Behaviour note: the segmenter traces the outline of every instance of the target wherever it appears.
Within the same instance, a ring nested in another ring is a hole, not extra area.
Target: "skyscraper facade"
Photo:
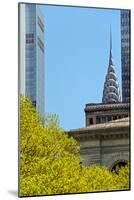
[[[102,103],[115,103],[120,102],[120,96],[119,87],[115,71],[115,67],[113,62],[112,49],[112,36],[110,31],[110,47],[109,60],[108,69],[105,81],[104,86],[103,92]]]
[[[130,11],[128,10],[121,10],[121,42],[121,57],[122,75],[122,101],[125,102],[129,102],[130,100]]]
[[[20,56],[19,54],[20,76],[20,94],[26,96],[24,97],[29,96],[33,104],[35,105],[38,112],[43,114],[44,112],[44,18],[42,14],[38,5],[34,4],[25,4],[21,3],[19,9],[19,35],[20,33],[19,41],[20,47],[19,45]]]

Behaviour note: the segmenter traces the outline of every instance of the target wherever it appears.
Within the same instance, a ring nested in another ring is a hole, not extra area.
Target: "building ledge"
[[[69,132],[71,133],[76,132],[74,133],[79,132],[89,131],[98,130],[107,129],[116,128],[116,127],[118,128],[127,127],[125,128],[129,127],[129,117],[125,118],[124,118],[116,120],[110,121],[106,123],[91,125],[86,127],[75,129],[71,129]]]

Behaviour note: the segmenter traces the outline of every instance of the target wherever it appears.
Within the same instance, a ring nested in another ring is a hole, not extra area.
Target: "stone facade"
[[[104,165],[109,169],[112,170],[115,166],[117,164],[123,163],[127,163],[129,160],[129,152],[130,148],[129,141],[129,132],[130,134],[129,125],[129,118],[126,118],[118,120],[102,124],[95,125],[83,128],[77,129],[76,129],[69,131],[69,136],[71,136],[77,140],[80,146],[80,148],[81,162],[85,165],[95,164]]]
[[[98,124],[105,123],[109,121],[115,120],[128,117],[129,115],[129,103],[117,103],[105,104],[101,103],[99,104],[86,104],[85,109],[86,126],[89,126],[94,124]]]

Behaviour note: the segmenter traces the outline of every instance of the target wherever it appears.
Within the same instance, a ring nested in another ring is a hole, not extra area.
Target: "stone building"
[[[130,159],[130,132],[129,115],[130,107],[129,103],[125,102],[122,103],[120,97],[119,86],[116,75],[115,71],[115,67],[113,62],[112,51],[112,37],[110,32],[110,49],[108,69],[105,80],[103,92],[102,103],[90,103],[86,104],[84,111],[85,111],[85,118],[86,120],[84,128],[75,129],[68,132],[70,137],[71,136],[77,140],[80,146],[80,150],[81,160],[82,164],[87,165],[94,164],[105,165],[109,170],[113,170],[117,165],[121,166],[126,164]]]
[[[106,104],[102,103],[98,104],[92,104],[88,103],[90,104],[86,104],[85,109],[86,126],[91,126],[89,125],[97,124],[106,123],[106,122],[118,119],[125,118],[129,116],[129,103],[112,103]]]
[[[104,165],[110,170],[115,169],[118,163],[121,166],[126,164],[130,159],[129,151],[130,149],[130,137],[129,135],[130,131],[129,118],[122,118],[124,119],[120,119],[102,124],[98,124],[90,126],[84,128],[76,129],[69,131],[69,136],[71,136],[77,140],[80,146],[80,150],[81,160],[82,164],[87,165],[93,164]]]

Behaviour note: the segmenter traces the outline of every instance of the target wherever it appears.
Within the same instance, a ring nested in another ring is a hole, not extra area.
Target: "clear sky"
[[[87,8],[57,6],[50,6],[42,5],[40,7],[44,15],[45,23],[45,113],[56,113],[60,119],[60,126],[66,130],[83,127],[85,126],[85,117],[84,108],[86,103],[101,103],[102,97],[103,87],[108,66],[110,42],[110,24],[112,28],[112,45],[113,57],[117,76],[120,88],[121,91],[121,62],[120,27],[120,10]]]

